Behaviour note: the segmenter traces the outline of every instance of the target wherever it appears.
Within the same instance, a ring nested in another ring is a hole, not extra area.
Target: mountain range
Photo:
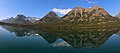
[[[2,22],[8,23],[21,24],[32,24],[38,20],[37,18],[27,17],[21,14],[19,15],[17,15],[14,19],[13,17],[6,19],[2,20]]]
[[[87,24],[92,23],[104,23],[111,22],[115,22],[119,19],[117,18],[120,18],[120,13],[114,17],[112,16],[106,11],[102,8],[98,6],[94,6],[90,8],[83,8],[78,6],[72,9],[72,10],[62,17],[60,17],[55,13],[52,11],[50,12],[42,18],[41,19],[37,19],[32,17],[27,17],[23,15],[17,15],[14,19],[13,17],[0,21],[3,22],[8,23],[23,24],[80,24],[89,23]]]

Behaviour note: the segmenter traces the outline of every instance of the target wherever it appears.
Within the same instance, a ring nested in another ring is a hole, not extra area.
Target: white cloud
[[[70,9],[60,9],[54,8],[52,11],[62,14],[66,14],[70,11],[73,9],[68,8]]]
[[[0,18],[0,21],[6,19],[8,18]]]
[[[93,0],[86,0],[88,2],[86,3],[92,4],[94,4],[99,1]]]

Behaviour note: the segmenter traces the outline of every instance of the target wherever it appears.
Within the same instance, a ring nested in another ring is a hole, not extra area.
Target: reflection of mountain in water
[[[57,47],[64,46],[70,47],[70,46],[67,42],[60,38],[58,38],[55,42],[51,44],[53,47]]]
[[[18,27],[6,26],[2,26],[3,28],[11,32],[13,32],[17,35],[16,36],[20,37],[27,36],[35,35],[39,34],[41,36],[53,46],[71,46],[75,48],[86,47],[94,47],[94,48],[98,47],[103,44],[104,44],[105,41],[113,34],[118,32],[118,29],[117,28],[111,29],[105,29],[101,30],[99,29],[95,30],[91,31],[93,30],[89,31],[77,31],[79,32],[72,31],[66,32],[68,31],[65,32],[59,31],[45,30],[37,29],[26,27]],[[58,39],[62,39],[61,43],[60,41],[59,43]]]

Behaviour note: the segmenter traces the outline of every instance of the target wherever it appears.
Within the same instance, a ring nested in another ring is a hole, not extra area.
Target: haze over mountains
[[[13,17],[3,20],[2,21],[2,22],[9,23],[14,23],[18,24],[16,23],[21,24],[40,24],[38,23],[47,24],[64,24],[62,23],[67,24],[78,24],[89,23],[104,22],[113,22],[117,20],[118,17],[119,19],[120,15],[119,13],[116,17],[111,16],[107,11],[106,11],[102,8],[98,6],[94,6],[90,8],[82,8],[78,6],[74,8],[64,16],[63,17],[59,17],[58,15],[51,11],[52,12],[50,12],[42,18],[40,19],[36,19],[31,17],[27,17],[23,15],[17,15],[14,19]]]

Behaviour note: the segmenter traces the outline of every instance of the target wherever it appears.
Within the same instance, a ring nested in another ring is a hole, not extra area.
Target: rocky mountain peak
[[[84,9],[82,7],[78,6],[74,8],[73,7],[73,11],[75,9]]]
[[[41,19],[40,20],[41,23],[54,23],[52,22],[56,21],[60,19],[58,15],[52,11],[50,12]]]
[[[106,11],[104,9],[99,6],[95,6],[91,7],[89,11]]]
[[[69,24],[71,21],[72,23],[75,22],[79,23],[80,22],[85,22],[98,21],[104,21],[110,19],[112,19],[112,16],[108,14],[108,12],[104,10],[104,9],[98,6],[94,6],[91,8],[82,8],[78,6],[78,7],[73,8],[73,10],[72,10],[61,19],[66,20],[68,20]]]
[[[45,16],[50,16],[48,15],[53,16],[59,16],[57,14],[52,11],[50,12]]]
[[[15,19],[19,20],[23,20],[27,17],[21,14],[20,14],[16,16]]]
[[[94,6],[88,11],[94,14],[92,15],[95,16],[104,16],[109,15],[107,11],[106,11],[102,8],[99,6]]]
[[[92,8],[96,9],[97,8],[102,8],[100,6],[94,5],[96,6],[92,6]]]
[[[85,8],[82,8],[79,6],[78,6],[74,8],[70,11],[79,12],[81,11]]]
[[[49,12],[47,13],[49,14],[56,14],[52,11],[51,11]]]

